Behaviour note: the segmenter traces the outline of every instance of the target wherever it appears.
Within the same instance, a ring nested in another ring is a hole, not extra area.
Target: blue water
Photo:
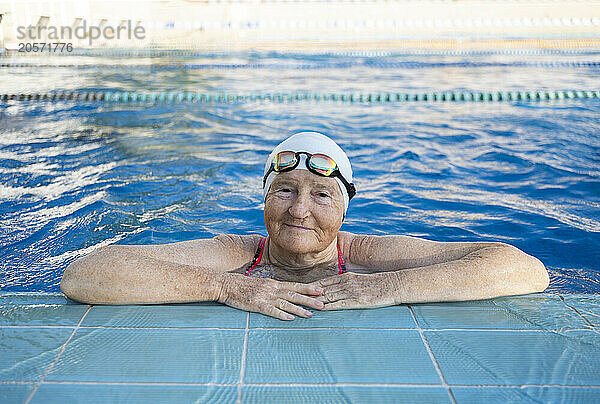
[[[600,99],[533,103],[423,103],[356,104],[328,102],[131,105],[73,102],[0,101],[0,289],[15,291],[56,291],[66,265],[100,246],[110,244],[155,244],[211,237],[220,233],[265,234],[261,182],[264,162],[271,149],[286,136],[300,129],[319,130],[331,136],[346,150],[353,165],[358,195],[352,200],[342,230],[366,234],[403,234],[443,241],[504,241],[542,259],[552,277],[549,291],[600,293]],[[593,67],[522,65],[524,56],[498,55],[449,56],[409,54],[378,57],[376,61],[430,63],[427,67],[392,68],[355,62],[374,60],[366,57],[250,53],[180,59],[76,57],[52,59],[28,58],[27,63],[94,63],[97,67],[16,67],[0,69],[0,93],[26,93],[65,90],[180,91],[228,91],[234,93],[288,91],[356,92],[482,90],[598,89],[600,69]],[[188,69],[151,67],[157,63],[250,63],[270,63],[269,67],[240,68],[214,67]],[[527,61],[600,61],[600,53],[528,56]],[[293,68],[293,63],[313,63],[315,69]],[[484,60],[498,65],[476,65]],[[330,63],[351,63],[344,68]],[[4,62],[24,59],[3,57]]]

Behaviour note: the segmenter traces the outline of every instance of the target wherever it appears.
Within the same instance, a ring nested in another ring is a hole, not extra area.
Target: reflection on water
[[[600,252],[600,154],[598,129],[599,99],[538,104],[470,103],[343,104],[332,102],[161,105],[157,106],[12,102],[0,105],[0,288],[10,290],[57,291],[61,274],[70,262],[102,245],[160,243],[210,237],[220,233],[265,233],[262,212],[262,172],[267,153],[284,137],[299,129],[321,130],[335,138],[348,153],[353,165],[358,193],[351,203],[343,230],[369,234],[405,234],[443,241],[505,241],[543,260],[552,276],[551,292],[600,292]],[[252,91],[415,91],[554,88],[596,88],[599,71],[569,68],[528,68],[376,69],[363,66],[345,70],[243,69],[139,72],[95,69],[64,69],[44,70],[8,68],[2,71],[1,92],[51,91],[55,87],[79,89],[231,91],[241,93]],[[31,83],[44,72],[48,77],[34,88]]]

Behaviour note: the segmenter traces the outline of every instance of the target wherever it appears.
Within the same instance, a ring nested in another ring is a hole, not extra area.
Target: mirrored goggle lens
[[[279,171],[295,165],[297,160],[294,152],[283,151],[277,154],[273,161],[273,166],[275,171]]]
[[[325,155],[319,154],[314,154],[309,161],[310,167],[321,174],[325,176],[329,176],[336,170],[337,166],[335,162],[329,157]]]

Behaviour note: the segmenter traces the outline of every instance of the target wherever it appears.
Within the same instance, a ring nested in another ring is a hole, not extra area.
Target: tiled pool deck
[[[209,302],[185,305],[151,306],[86,306],[67,301],[61,294],[25,294],[0,292],[0,403],[145,402],[330,402],[383,403],[404,401],[421,403],[600,402],[600,295],[573,295],[539,294],[461,303],[403,305],[369,310],[313,311],[313,318],[287,322]]]

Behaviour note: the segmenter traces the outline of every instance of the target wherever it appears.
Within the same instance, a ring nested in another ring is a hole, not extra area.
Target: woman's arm
[[[284,320],[294,319],[288,314],[295,314],[302,317],[310,317],[311,313],[299,305],[320,309],[324,306],[315,298],[321,291],[305,284],[293,282],[282,282],[265,278],[252,278],[242,275],[156,259],[137,252],[143,246],[139,246],[133,251],[125,246],[109,246],[98,249],[68,266],[61,282],[61,291],[71,299],[90,304],[128,304],[177,303],[207,301],[216,301],[245,310],[258,312]],[[232,261],[227,259],[227,255],[221,255],[220,267],[228,267]],[[207,252],[219,256],[219,251],[209,250]],[[185,257],[170,257],[186,261]]]
[[[217,300],[220,287],[218,275],[242,265],[250,260],[257,242],[253,244],[259,236],[235,236],[223,235],[210,239],[198,240],[160,245],[114,245],[99,248],[90,254],[71,263],[66,269],[61,282],[61,291],[71,299],[87,303],[102,304],[168,303]]]
[[[238,267],[250,261],[254,254],[262,235],[235,235],[224,234],[208,239],[202,239],[155,245],[113,245],[108,248],[121,249],[133,254],[142,255],[147,257],[179,264],[198,266],[219,272],[225,272]]]
[[[476,300],[512,295],[518,295],[545,291],[549,284],[549,275],[544,265],[539,259],[527,254],[512,245],[484,247],[457,260],[416,268],[392,272],[397,278],[397,303],[434,302]]]
[[[137,304],[160,303],[178,303],[217,300],[221,286],[219,280],[220,274],[203,268],[154,259],[125,250],[108,246],[96,250],[90,254],[70,264],[63,275],[60,286],[62,292],[71,299],[87,304]]]
[[[351,262],[367,268],[374,272],[382,272],[421,267],[456,260],[483,248],[495,246],[512,246],[499,242],[439,242],[415,237],[399,235],[384,236],[366,235],[358,235],[346,232],[339,232],[342,254]]]
[[[457,259],[408,269],[368,274],[347,273],[326,278],[312,283],[323,287],[325,293],[318,298],[325,303],[325,310],[332,310],[348,308],[365,308],[382,307],[396,304],[407,303],[457,301],[474,300],[539,292],[545,290],[549,283],[549,277],[544,265],[541,261],[511,245],[501,243],[477,249]]]

